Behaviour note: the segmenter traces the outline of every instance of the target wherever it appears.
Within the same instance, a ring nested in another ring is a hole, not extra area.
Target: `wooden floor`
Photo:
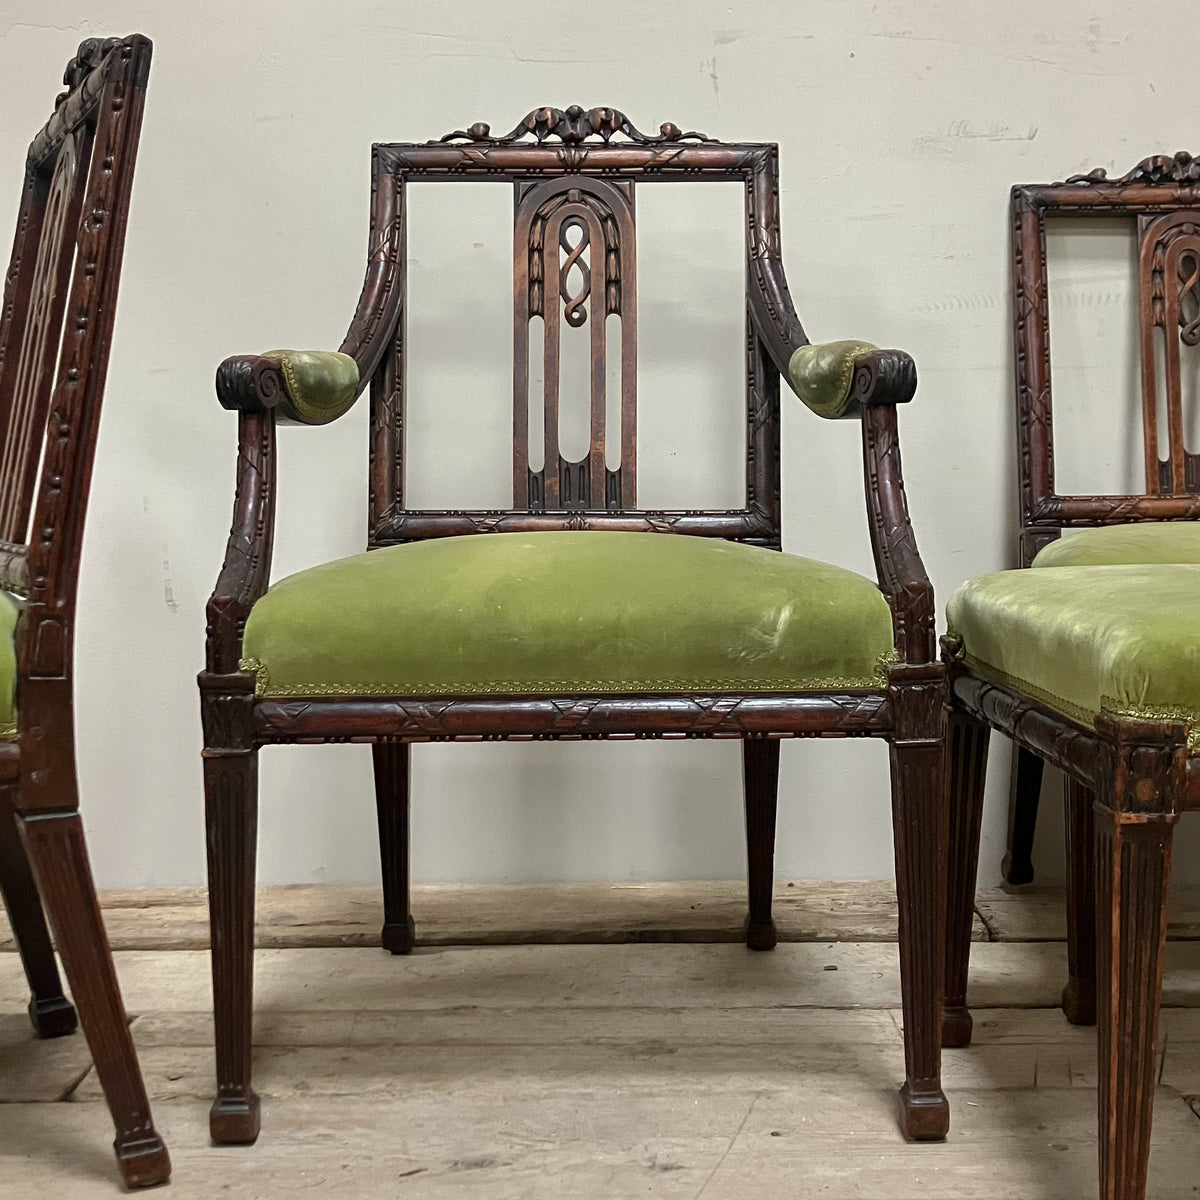
[[[741,908],[740,884],[419,889],[414,908],[429,944],[409,958],[394,958],[368,945],[380,919],[374,889],[263,889],[255,1066],[264,1103],[264,1133],[254,1148],[210,1148],[205,1127],[213,1075],[202,896],[190,893],[118,893],[106,899],[116,954],[157,1119],[176,1164],[170,1195],[186,1198],[531,1198],[685,1197],[724,1200],[777,1197],[1095,1200],[1094,1032],[1070,1028],[1053,1006],[1065,971],[1060,898],[1052,893],[981,895],[973,960],[976,1045],[945,1057],[954,1128],[945,1145],[906,1146],[896,1130],[891,1104],[902,1069],[894,903],[885,885],[779,886],[778,909],[786,941],[772,954],[753,954],[731,940]],[[109,1124],[81,1037],[36,1043],[23,1016],[26,994],[16,954],[0,952],[0,1197],[79,1200],[118,1193]],[[1153,1200],[1200,1197],[1200,893],[1180,893],[1173,907],[1150,1191]]]

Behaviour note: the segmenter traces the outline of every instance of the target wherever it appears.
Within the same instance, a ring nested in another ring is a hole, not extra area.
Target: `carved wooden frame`
[[[1181,329],[1182,340],[1195,345],[1200,334],[1195,318],[1181,319],[1181,296],[1196,296],[1197,280],[1180,279],[1180,287],[1165,287],[1165,266],[1173,278],[1182,252],[1200,265],[1200,170],[1189,154],[1149,157],[1119,179],[1109,180],[1102,168],[1052,185],[1016,185],[1011,195],[1014,338],[1020,504],[1020,566],[1028,566],[1038,551],[1068,527],[1200,518],[1200,455],[1188,454],[1183,440],[1177,338],[1165,337],[1169,458],[1160,462],[1157,450],[1157,385],[1153,338],[1167,329]],[[1136,218],[1139,255],[1142,398],[1147,487],[1145,495],[1058,495],[1054,479],[1046,220],[1071,216]]]

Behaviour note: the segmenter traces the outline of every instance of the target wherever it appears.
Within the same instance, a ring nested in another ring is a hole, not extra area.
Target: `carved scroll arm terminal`
[[[216,382],[218,398],[223,407],[244,413],[273,411],[277,419],[296,424],[317,425],[330,423],[351,408],[361,389],[358,364],[352,356],[339,352],[276,350],[260,355],[235,356],[226,360],[218,368]]]

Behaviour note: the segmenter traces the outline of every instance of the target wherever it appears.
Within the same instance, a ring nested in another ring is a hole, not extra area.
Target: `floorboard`
[[[199,917],[191,896],[160,903],[110,902],[107,920],[126,923],[116,960],[156,1117],[174,1156],[174,1200],[294,1200],[305,1192],[333,1200],[550,1200],[611,1200],[639,1196],[694,1200],[758,1200],[765,1196],[918,1200],[1095,1200],[1095,1031],[1070,1027],[1054,1006],[1065,974],[1065,947],[1053,935],[1053,893],[979,900],[992,939],[972,949],[975,1046],[944,1056],[954,1127],[944,1146],[908,1146],[895,1126],[894,1097],[903,1062],[896,945],[882,936],[894,915],[881,885],[801,889],[792,909],[796,938],[763,955],[728,941],[694,941],[714,912],[733,912],[735,885],[656,885],[610,901],[649,940],[578,942],[598,913],[537,905],[529,889],[488,904],[479,890],[442,898],[440,937],[475,921],[493,931],[523,928],[542,944],[431,945],[399,958],[372,947],[376,901],[355,889],[264,889],[272,932],[256,957],[256,1077],[264,1102],[264,1133],[255,1148],[211,1148],[205,1124],[213,1077],[208,955],[196,943]],[[38,1043],[24,1018],[25,986],[16,954],[0,955],[0,1196],[90,1200],[119,1194],[107,1115],[81,1036]],[[1156,1200],[1196,1200],[1200,1168],[1200,944],[1182,905],[1167,963],[1150,1194]],[[687,927],[684,891],[709,886],[708,909]],[[574,903],[590,904],[597,894],[581,885]],[[553,927],[570,932],[560,945],[549,941]]]

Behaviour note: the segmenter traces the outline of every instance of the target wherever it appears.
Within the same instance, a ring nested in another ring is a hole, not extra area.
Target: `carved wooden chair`
[[[154,1128],[96,898],[78,808],[73,709],[73,647],[76,595],[83,528],[114,319],[130,194],[151,56],[151,42],[136,34],[126,39],[86,40],[68,65],[54,113],[29,147],[15,242],[0,321],[0,620],[0,865],[0,884],[32,992],[30,1015],[42,1037],[69,1033],[75,1028],[75,1013],[61,991],[42,903],[45,907],[116,1128],[115,1148],[124,1180],[133,1187],[161,1183],[171,1173],[167,1151]]]
[[[908,355],[852,341],[811,347],[791,303],[780,258],[776,145],[724,143],[668,125],[646,137],[615,109],[537,109],[504,137],[481,124],[427,143],[373,147],[373,214],[366,284],[340,353],[277,351],[226,360],[216,375],[220,403],[240,413],[237,499],[226,559],[208,609],[208,667],[199,678],[204,726],[218,1089],[210,1126],[217,1142],[252,1142],[259,1131],[259,1104],[250,1083],[257,751],[264,745],[345,741],[372,743],[385,878],[384,946],[402,953],[414,944],[407,890],[410,743],[455,740],[698,736],[742,739],[750,892],[747,944],[767,950],[776,942],[770,910],[779,737],[875,735],[890,742],[906,1045],[901,1125],[914,1138],[941,1138],[948,1126],[938,1047],[943,833],[939,786],[944,669],[935,659],[933,597],[910,529],[900,470],[896,407],[915,393],[916,371]],[[737,181],[745,187],[746,301],[746,505],[729,511],[650,511],[637,506],[635,190],[662,183]],[[404,505],[405,191],[428,180],[496,180],[514,196],[513,507],[500,511],[422,511]],[[276,424],[318,425],[338,418],[370,384],[371,430],[368,553],[291,576],[268,590],[274,520]],[[877,584],[837,568],[780,553],[779,376],[820,416],[860,420]],[[591,448],[581,461],[566,461],[559,447],[559,344],[567,336],[589,339]],[[605,319],[621,319],[619,431],[607,430]],[[544,394],[530,400],[530,320],[544,319]],[[530,406],[542,407],[543,447],[530,446]],[[619,464],[606,463],[605,444],[620,444]]]
[[[1147,159],[1120,181],[1108,181],[1101,170],[1071,181],[1070,186],[1092,186],[1089,205],[1063,202],[1039,189],[1015,188],[1013,213],[1019,235],[1024,194],[1037,195],[1030,203],[1052,216],[1058,211],[1138,220],[1141,380],[1146,492],[1136,496],[1068,497],[1055,494],[1048,320],[1030,321],[1028,312],[1016,311],[1017,399],[1019,448],[1020,566],[1105,564],[1200,563],[1200,457],[1186,451],[1180,345],[1200,346],[1200,291],[1192,274],[1200,263],[1176,227],[1200,219],[1200,204],[1184,193],[1164,197],[1150,209],[1126,189],[1183,183],[1200,178],[1200,169],[1188,153]],[[1034,879],[1032,854],[1043,774],[1042,758],[1018,745],[1013,756],[1007,848],[1002,867],[1004,880],[1017,886]],[[1014,239],[1014,292],[1024,305],[1045,302],[1046,269],[1044,245],[1020,244]],[[1091,526],[1094,532],[1059,540],[1062,529]],[[1165,419],[1165,459],[1160,457],[1160,429]],[[1163,335],[1178,324],[1179,340]]]
[[[1146,1191],[1172,832],[1181,812],[1200,807],[1200,471],[1200,456],[1186,451],[1180,346],[1200,343],[1200,163],[1182,154],[1148,159],[1117,181],[1098,171],[1053,185],[1015,187],[1012,192],[1014,316],[1023,568],[970,580],[950,601],[944,655],[950,669],[951,709],[947,746],[951,833],[944,1046],[966,1045],[972,1036],[966,984],[989,726],[1009,734],[1023,756],[1015,807],[1033,809],[1043,762],[1058,766],[1068,778],[1067,821],[1069,980],[1063,994],[1064,1013],[1075,1024],[1099,1023],[1101,1195],[1108,1200],[1141,1200]],[[1071,216],[1126,218],[1135,224],[1138,250],[1139,322],[1146,491],[1140,495],[1074,496],[1056,492],[1053,459],[1046,221]]]

